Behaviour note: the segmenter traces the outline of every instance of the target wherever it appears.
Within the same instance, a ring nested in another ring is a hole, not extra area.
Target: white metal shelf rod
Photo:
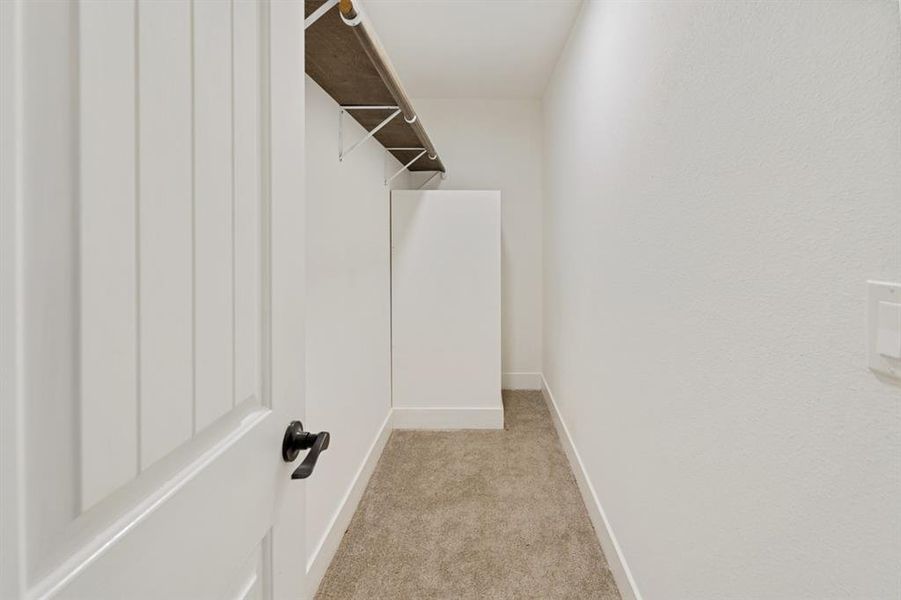
[[[374,136],[380,130],[399,114],[401,113],[401,109],[397,108],[385,119],[373,129],[367,133],[364,137],[353,144],[345,150],[343,146],[343,115],[346,110],[343,106],[339,110],[339,161],[343,161],[343,158],[349,154],[363,143]]]
[[[307,29],[333,7],[338,4],[338,0],[328,0],[304,19],[304,29]]]
[[[439,171],[437,171],[434,173],[420,185],[418,189],[422,189],[427,185],[433,181],[438,175],[443,175],[443,173]],[[444,179],[444,177],[441,178]]]
[[[386,186],[390,184],[391,181],[415,162],[427,152],[427,149],[422,149],[417,155],[393,174],[390,178],[386,179],[385,184]]]

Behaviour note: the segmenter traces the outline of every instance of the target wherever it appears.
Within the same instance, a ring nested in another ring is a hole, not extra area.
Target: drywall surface
[[[496,191],[402,190],[391,193],[392,279],[392,338],[393,358],[392,397],[394,410],[411,409],[480,412],[487,415],[486,427],[503,427],[503,410],[501,398],[500,193]]]
[[[901,387],[876,378],[866,367],[865,280],[901,280],[901,33],[897,2],[596,2],[585,3],[544,98],[546,159],[544,373],[644,599],[896,599],[901,593]]]
[[[430,189],[499,189],[502,196],[502,366],[507,386],[541,388],[538,374],[541,370],[541,254],[542,184],[541,115],[539,101],[518,99],[503,100],[459,99],[415,99],[414,103],[448,170],[447,180],[433,179],[426,187]],[[411,175],[414,186],[424,180],[422,175]],[[509,377],[511,373],[526,374],[520,377]]]
[[[453,98],[539,98],[570,30],[581,0],[546,0],[521,2],[435,0],[373,1],[365,2],[365,10],[410,94],[414,97]]]
[[[310,431],[328,430],[333,438],[329,449],[321,458],[314,476],[302,483],[307,487],[307,544],[309,561],[319,546],[390,411],[390,291],[389,190],[384,186],[385,152],[378,143],[370,140],[339,162],[337,145],[338,105],[308,76],[306,80],[307,282],[307,400],[305,426]],[[354,120],[344,117],[345,147],[366,133]],[[395,170],[400,166],[392,158],[388,168]],[[406,173],[394,181],[406,185]]]

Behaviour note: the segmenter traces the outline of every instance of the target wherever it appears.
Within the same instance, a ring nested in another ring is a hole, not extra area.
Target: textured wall
[[[537,373],[541,371],[541,298],[542,164],[540,104],[536,101],[524,99],[496,100],[470,99],[416,99],[415,104],[448,170],[448,177],[445,181],[434,180],[427,187],[445,189],[501,189],[502,221],[502,368],[505,373]],[[519,378],[527,384],[530,378]]]
[[[545,230],[544,370],[644,599],[803,598],[899,598],[901,588],[901,387],[877,379],[865,366],[865,280],[901,280],[901,37],[898,2],[596,2],[586,2],[544,100],[546,163]]]

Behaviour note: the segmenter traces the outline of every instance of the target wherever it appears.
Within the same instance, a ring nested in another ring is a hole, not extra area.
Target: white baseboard
[[[393,411],[392,424],[395,429],[418,429],[435,430],[474,429],[503,429],[504,425],[503,416],[503,409],[499,402],[498,408],[416,408],[394,407]]]
[[[589,479],[583,463],[559,411],[555,400],[543,375],[541,375],[541,388],[563,447],[568,458],[595,530],[623,600],[641,600],[641,596],[616,537],[613,532],[604,510]]]
[[[538,372],[506,372],[502,374],[502,385],[503,389],[516,390],[538,390],[542,389],[542,374]]]
[[[380,430],[368,451],[350,486],[332,520],[307,563],[307,581],[309,592],[308,597],[313,597],[325,573],[335,554],[357,508],[371,476],[386,444],[392,430],[392,413],[390,410]]]

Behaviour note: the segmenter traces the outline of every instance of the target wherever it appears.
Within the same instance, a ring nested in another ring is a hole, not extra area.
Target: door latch
[[[290,423],[283,438],[282,455],[285,462],[294,462],[301,450],[310,450],[299,466],[292,474],[291,479],[305,479],[311,475],[317,463],[320,453],[326,450],[329,446],[330,436],[328,432],[313,433],[304,431],[303,424],[296,420]]]

